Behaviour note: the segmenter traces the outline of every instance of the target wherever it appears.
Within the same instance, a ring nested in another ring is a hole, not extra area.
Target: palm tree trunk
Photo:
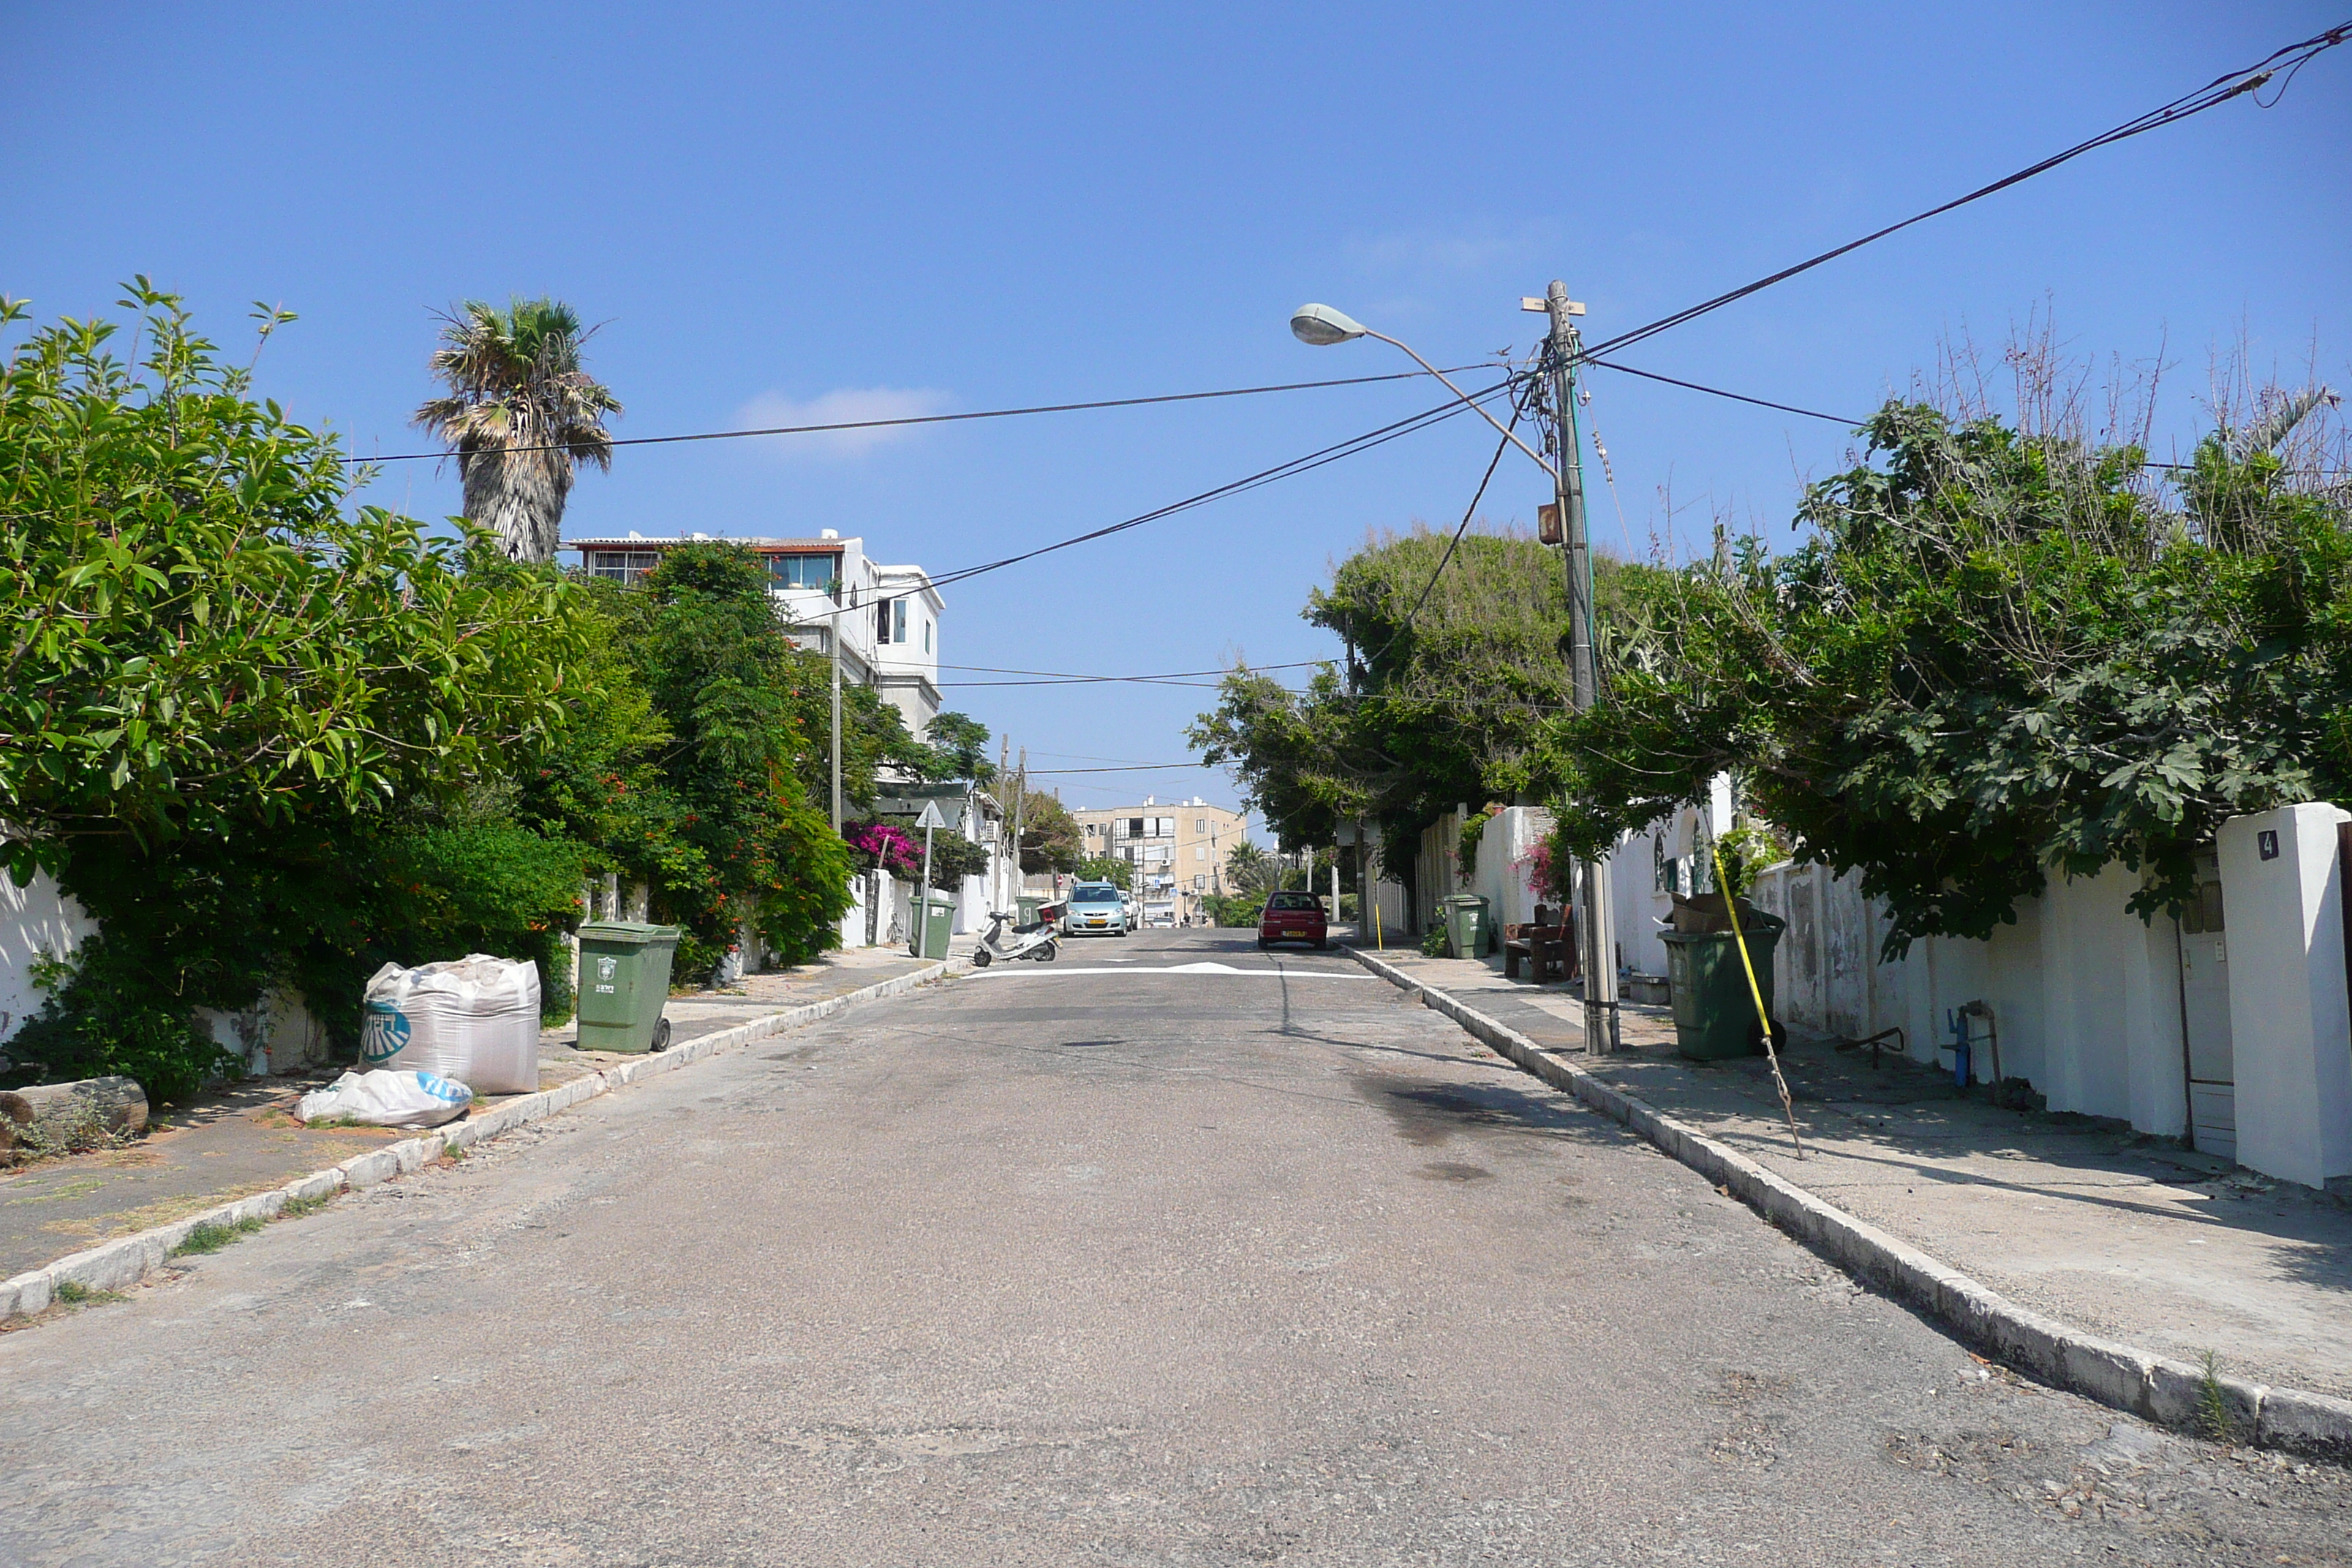
[[[555,451],[499,452],[487,449],[467,454],[461,460],[466,516],[494,532],[510,558],[535,563],[551,562],[559,545],[561,522],[573,476],[567,454]]]

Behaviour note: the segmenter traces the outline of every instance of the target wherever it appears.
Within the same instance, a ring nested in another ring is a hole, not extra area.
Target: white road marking
[[[1150,973],[1272,977],[1284,976],[1296,979],[1370,980],[1377,977],[1361,973],[1265,968],[1239,968],[1211,960],[1172,966],[1137,966],[1126,968],[1094,968],[1031,963],[1019,969],[992,966],[983,973],[989,977],[1065,975],[1099,975]]]

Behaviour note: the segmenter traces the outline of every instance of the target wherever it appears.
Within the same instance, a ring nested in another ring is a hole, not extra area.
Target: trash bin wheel
[[[988,949],[982,947],[975,950],[972,955],[972,963],[975,968],[985,968],[992,963],[993,955]]]
[[[652,1038],[651,1050],[656,1052],[667,1049],[671,1040],[671,1023],[665,1016],[656,1021]]]
[[[1776,1018],[1772,1022],[1772,1048],[1775,1055],[1785,1055],[1788,1047],[1788,1031],[1784,1023]],[[1749,1053],[1756,1056],[1766,1055],[1761,1027],[1751,1020],[1748,1026],[1748,1039]]]

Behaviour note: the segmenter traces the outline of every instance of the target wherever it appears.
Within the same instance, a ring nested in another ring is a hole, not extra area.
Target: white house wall
[[[97,929],[96,922],[45,872],[38,872],[30,883],[20,888],[5,873],[0,873],[0,1041],[11,1037],[43,1004],[47,996],[33,984],[32,967],[45,959],[70,957]]]
[[[1984,941],[1931,937],[1914,943],[1904,960],[1879,962],[1888,921],[1885,909],[1862,897],[1857,875],[1832,876],[1824,867],[1784,863],[1760,872],[1751,896],[1759,907],[1788,922],[1773,958],[1777,1011],[1793,1028],[1856,1040],[1895,1025],[1904,1030],[1902,1047],[1916,1061],[1949,1068],[1949,1016],[1965,1003],[1986,1002],[1998,1032],[2002,1075],[2029,1079],[2053,1110],[2122,1120],[2145,1131],[2178,1136],[2186,1125],[2176,926],[2167,919],[2146,923],[2126,908],[2140,879],[2116,864],[2094,877],[2054,880],[2045,894],[2020,904],[2016,920]],[[1619,949],[1624,965],[1645,975],[1665,973],[1665,952],[1658,933],[1673,896],[1654,884],[1659,835],[1670,858],[1693,855],[1699,812],[1688,807],[1622,845],[1611,862]],[[1993,1067],[1983,1022],[1977,1022],[1973,1079],[1989,1081]]]
[[[1522,862],[1552,829],[1550,813],[1539,807],[1513,806],[1488,816],[1480,837],[1473,880],[1467,890],[1488,899],[1492,919],[1498,924],[1530,922],[1538,898],[1532,886],[1532,868]]]

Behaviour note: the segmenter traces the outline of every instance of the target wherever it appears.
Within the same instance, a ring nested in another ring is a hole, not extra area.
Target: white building
[[[1133,889],[1142,903],[1145,920],[1170,924],[1206,918],[1206,899],[1224,893],[1224,860],[1234,846],[1249,841],[1244,815],[1209,804],[1199,796],[1164,804],[1148,795],[1141,805],[1074,810],[1070,814],[1080,828],[1082,851],[1088,858],[1106,857],[1125,860],[1133,867]]]
[[[942,599],[921,566],[880,564],[865,553],[862,540],[827,528],[814,538],[742,538],[725,541],[744,546],[765,560],[776,608],[801,647],[826,654],[839,637],[845,683],[871,686],[899,709],[911,732],[920,738],[941,707],[938,679]],[[710,534],[649,537],[632,532],[623,537],[569,540],[562,548],[581,552],[585,568],[593,575],[628,582],[650,570],[664,551],[688,542],[711,541]]]

